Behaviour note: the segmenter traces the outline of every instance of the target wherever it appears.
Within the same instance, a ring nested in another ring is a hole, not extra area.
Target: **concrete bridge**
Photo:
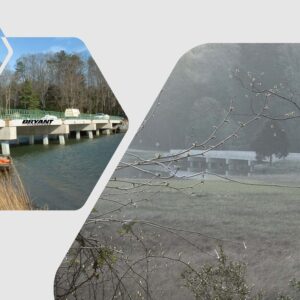
[[[201,150],[190,150],[188,153],[184,152],[179,160],[175,160],[172,164],[172,168],[180,167],[180,175],[182,172],[193,173],[199,173],[205,171],[227,176],[235,174],[244,174],[249,176],[253,171],[255,163],[257,164],[256,155],[255,151],[212,150],[205,153]],[[151,151],[136,149],[129,149],[128,152],[145,159],[150,159],[156,156],[156,151]],[[172,155],[176,156],[183,152],[183,149],[171,149],[173,150],[163,152],[157,151],[162,157]],[[283,160],[290,161],[300,161],[300,153],[291,153]],[[157,172],[162,171],[162,167],[158,165],[152,165],[145,167],[145,169]],[[273,156],[273,162],[280,160]],[[135,158],[128,155],[128,159],[132,160]]]
[[[65,144],[65,138],[72,132],[76,132],[76,139],[80,139],[82,131],[86,133],[91,140],[94,135],[98,136],[101,134],[110,134],[117,131],[123,122],[123,118],[117,116],[81,114],[77,117],[65,117],[63,113],[57,112],[41,111],[19,110],[7,110],[3,111],[0,111],[0,140],[3,155],[10,155],[10,141],[18,141],[18,137],[28,137],[29,141],[29,144],[34,144],[36,136],[42,137],[44,146],[49,144],[49,136],[57,136],[60,144]]]
[[[227,176],[231,173],[238,171],[245,173],[249,176],[253,172],[253,168],[256,163],[257,165],[256,153],[253,151],[244,151],[222,150],[212,150],[202,154],[204,152],[200,150],[191,150],[188,157],[178,162],[182,169],[184,169],[189,172],[198,172],[201,170],[211,171],[215,171],[215,173],[223,172]],[[290,153],[284,160],[291,161],[300,161],[300,153]],[[178,149],[176,150],[170,150],[170,154],[177,154],[183,151]],[[273,156],[273,163],[281,159]]]
[[[212,150],[205,153],[200,150],[190,150],[188,157],[184,159],[179,161],[180,168],[189,172],[199,172],[200,170],[213,171],[217,173],[222,172],[227,176],[232,172],[239,170],[249,175],[253,170],[254,163],[256,162],[256,153],[253,151],[233,151],[229,150],[225,151],[219,150]],[[179,153],[183,150],[170,150],[170,153],[174,155]]]

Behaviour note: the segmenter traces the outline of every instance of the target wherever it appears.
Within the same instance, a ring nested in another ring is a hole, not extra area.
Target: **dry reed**
[[[13,166],[10,171],[3,171],[0,175],[0,210],[32,210],[33,208],[31,202],[23,184],[15,168]]]

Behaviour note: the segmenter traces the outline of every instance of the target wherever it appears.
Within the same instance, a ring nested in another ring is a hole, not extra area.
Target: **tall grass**
[[[23,184],[17,172],[14,167],[9,171],[3,171],[0,175],[0,210],[29,210],[33,209],[31,202]]]

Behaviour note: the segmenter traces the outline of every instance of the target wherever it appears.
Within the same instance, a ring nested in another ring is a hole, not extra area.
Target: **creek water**
[[[11,147],[11,154],[16,168],[34,205],[40,208],[46,208],[50,210],[72,210],[80,208],[83,206],[120,142],[125,134],[118,134],[96,137],[92,140],[85,137],[78,141],[71,138],[67,140],[65,145],[60,145],[54,141],[47,146],[41,144],[29,145],[20,145]]]

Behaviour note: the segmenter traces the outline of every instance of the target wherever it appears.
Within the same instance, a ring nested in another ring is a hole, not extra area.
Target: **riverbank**
[[[24,186],[14,166],[12,166],[10,171],[2,171],[0,175],[0,210],[32,210],[33,206],[28,195]]]
[[[247,282],[257,292],[263,289],[266,299],[275,299],[278,292],[288,292],[288,284],[290,279],[300,277],[300,271],[298,267],[300,262],[300,232],[299,189],[295,188],[247,185],[219,180],[210,180],[202,184],[197,180],[175,180],[168,181],[169,187],[158,187],[154,185],[163,185],[163,181],[157,180],[152,182],[153,186],[145,185],[128,191],[131,184],[111,182],[110,186],[116,186],[120,189],[106,188],[102,196],[103,200],[98,202],[91,218],[109,211],[129,202],[135,204],[126,206],[119,212],[108,213],[111,219],[144,220],[157,224],[183,230],[199,232],[199,235],[184,233],[184,238],[192,240],[199,248],[194,247],[183,239],[165,230],[144,225],[133,227],[144,232],[143,241],[148,247],[154,249],[159,245],[159,249],[164,249],[164,255],[178,258],[178,254],[182,253],[182,259],[189,262],[197,268],[206,263],[215,263],[215,250],[219,242],[213,238],[225,240],[222,244],[227,255],[233,260],[244,261],[247,265]],[[167,266],[163,263],[156,262],[157,267],[150,276],[150,290],[161,299],[193,299],[192,295],[183,285],[181,274],[184,269],[182,265],[168,262]],[[134,247],[132,240],[120,239],[116,233],[120,228],[119,224],[107,222],[102,224],[100,238],[112,236],[112,244],[118,249],[131,249],[128,253],[133,259],[141,255]],[[269,182],[283,183],[294,186],[298,183],[297,177],[289,182],[287,177],[284,181],[282,177],[269,178]],[[97,225],[90,224],[85,230],[95,234],[99,231]],[[140,178],[135,186],[146,181]],[[153,256],[157,250],[153,250]]]

